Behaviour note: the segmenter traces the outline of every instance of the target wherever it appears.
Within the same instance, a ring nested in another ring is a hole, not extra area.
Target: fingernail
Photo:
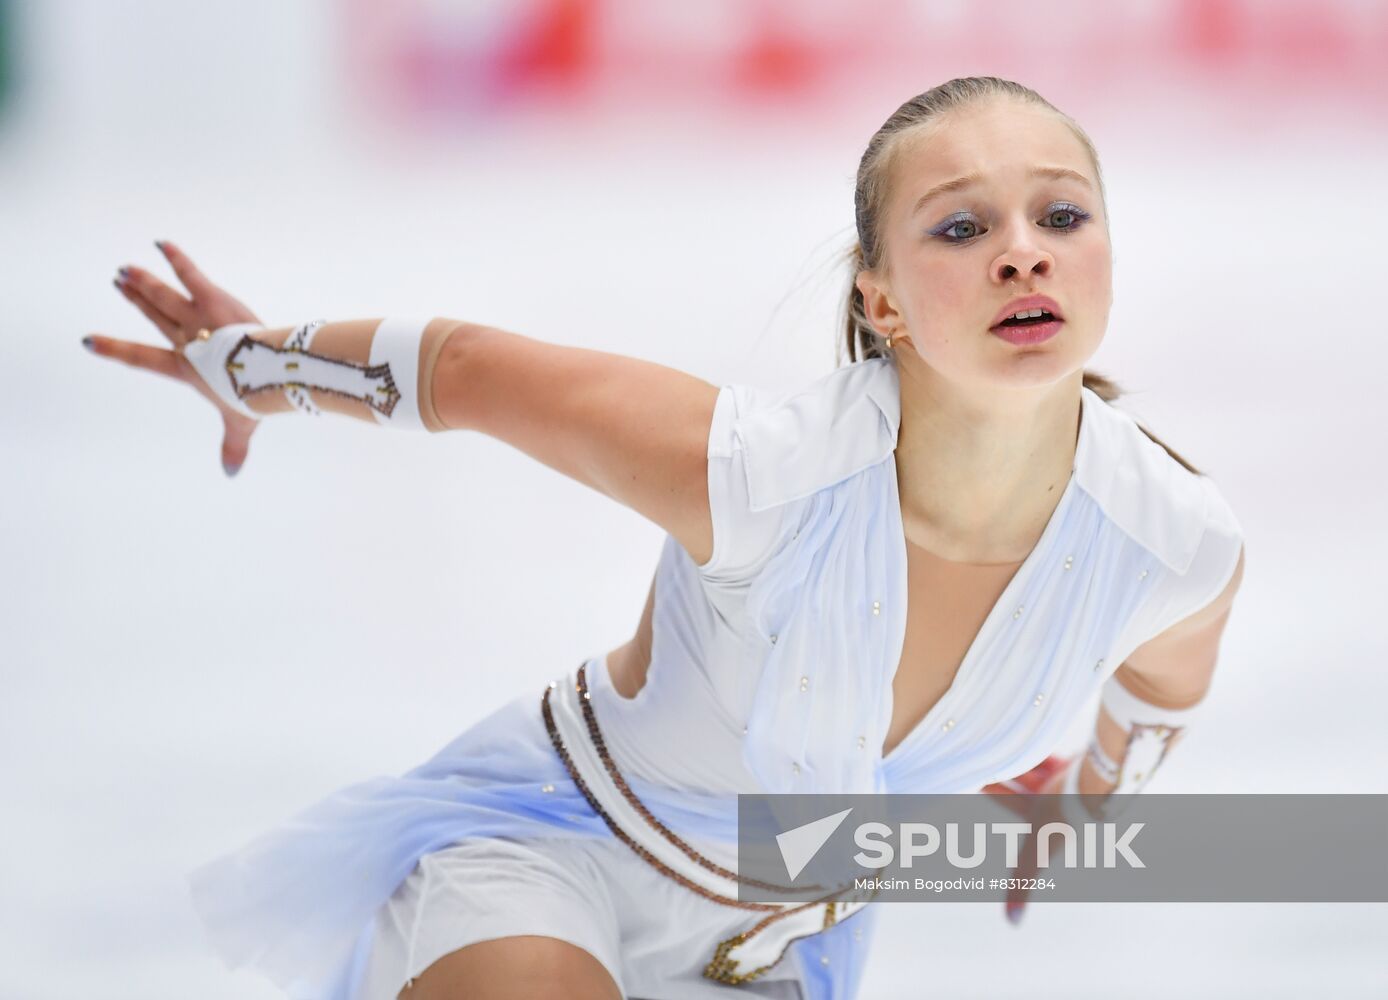
[[[126,266],[122,266],[124,267],[119,268],[117,272],[121,279],[127,279],[129,276],[129,268]]]
[[[223,464],[224,471],[227,477],[234,477],[239,471],[240,466],[236,465],[231,465],[224,461]]]
[[[157,249],[159,249],[161,253],[167,253],[165,245],[165,241],[157,240],[153,242]]]
[[[121,279],[117,278],[113,280],[113,286],[119,290],[124,291],[124,286]]]
[[[83,338],[81,342],[85,348],[94,353],[96,350],[93,337],[89,335]]]
[[[1023,913],[1023,907],[1012,904],[1006,904],[1006,915],[1010,922],[1015,926],[1020,924]]]

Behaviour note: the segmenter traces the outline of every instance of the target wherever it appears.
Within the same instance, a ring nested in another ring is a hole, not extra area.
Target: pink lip
[[[1058,320],[1063,320],[1064,316],[1057,303],[1048,296],[1040,295],[1033,295],[1016,299],[1006,305],[993,319],[990,329],[994,329],[1009,317],[1020,311],[1036,308],[1042,309],[1050,313]]]
[[[990,332],[1002,339],[1016,345],[1031,345],[1043,342],[1056,335],[1060,330],[1063,324],[1063,320],[1054,320],[1045,323],[1026,326],[1018,326],[1014,327],[1000,326],[993,327]]]

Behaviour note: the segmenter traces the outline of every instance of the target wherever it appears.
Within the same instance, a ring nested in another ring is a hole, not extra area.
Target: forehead
[[[1063,120],[1046,108],[1027,105],[1013,100],[993,100],[953,111],[936,122],[904,134],[892,158],[891,177],[892,201],[914,197],[936,185],[971,173],[981,174],[983,185],[1019,186],[1030,182],[1028,172],[1035,165],[1067,167],[1084,175],[1098,187],[1094,169],[1083,143]]]

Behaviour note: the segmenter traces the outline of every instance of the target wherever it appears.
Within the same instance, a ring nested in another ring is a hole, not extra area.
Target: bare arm
[[[444,344],[433,373],[432,396],[440,419],[446,428],[478,431],[510,444],[533,458],[635,510],[670,533],[700,565],[712,555],[712,529],[707,490],[707,444],[718,388],[692,375],[651,362],[601,351],[556,345],[489,327],[458,323]]]
[[[160,329],[171,350],[94,334],[83,341],[95,354],[187,383],[220,409],[225,425],[222,464],[233,475],[245,460],[251,435],[267,415],[300,410],[342,414],[376,424],[384,407],[374,391],[398,402],[410,386],[408,413],[418,412],[419,425],[431,432],[462,428],[488,434],[633,509],[671,533],[700,565],[712,555],[712,528],[707,489],[707,446],[718,389],[701,379],[661,365],[606,352],[555,345],[496,329],[439,317],[384,334],[380,318],[312,324],[311,346],[305,347],[308,327],[263,328],[250,310],[204,276],[177,247],[160,245],[189,294],[180,293],[141,268],[123,267],[116,287]],[[399,367],[372,364],[373,344],[395,350]],[[397,386],[385,372],[413,371],[413,379]]]

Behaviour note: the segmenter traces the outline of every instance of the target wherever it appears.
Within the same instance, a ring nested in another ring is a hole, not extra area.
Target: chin
[[[1021,389],[1054,385],[1080,373],[1086,358],[1078,357],[1073,351],[1060,348],[1051,342],[1027,347],[1005,346],[1009,348],[1009,356],[1002,358],[992,357],[985,366],[984,380],[996,388]]]

